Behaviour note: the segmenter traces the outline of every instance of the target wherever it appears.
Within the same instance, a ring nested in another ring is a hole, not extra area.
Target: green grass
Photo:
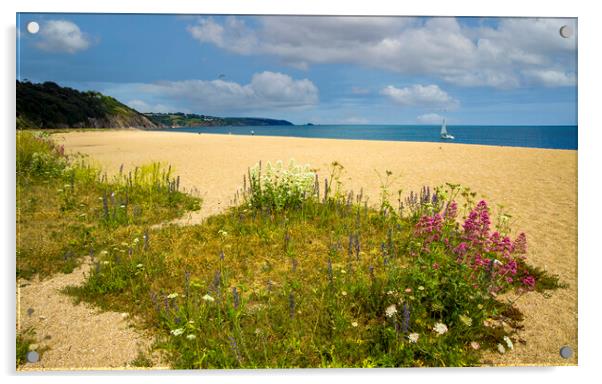
[[[29,350],[30,345],[34,343],[34,340],[31,334],[31,331],[27,331],[16,335],[16,366],[17,368],[21,366],[26,363],[27,354]]]
[[[67,157],[62,154],[63,150],[52,142],[47,135],[29,132],[17,132],[17,276],[27,278],[37,274],[43,277],[58,272],[70,273],[85,255],[97,256],[101,249],[117,246],[133,232],[143,230],[154,224],[178,217],[186,211],[199,208],[199,200],[178,191],[178,180],[171,176],[171,171],[158,164],[151,164],[109,179],[96,168],[89,165],[80,157]]]
[[[64,220],[56,230],[65,237],[45,239],[46,226],[30,229],[32,221],[24,221],[19,228],[20,236],[36,239],[39,248],[51,245],[61,251],[22,252],[17,260],[21,271],[44,270],[50,274],[56,266],[43,268],[45,259],[60,265],[61,253],[68,244],[82,254],[92,243],[96,253],[95,264],[84,286],[67,289],[72,296],[110,310],[128,311],[142,320],[142,325],[156,335],[158,348],[167,351],[173,368],[364,367],[443,366],[478,366],[483,349],[497,349],[522,321],[522,314],[510,303],[497,298],[499,293],[516,291],[526,295],[518,277],[528,273],[542,283],[537,290],[557,289],[558,279],[519,260],[517,280],[509,284],[495,274],[460,262],[443,239],[432,241],[417,232],[418,220],[442,210],[451,199],[464,198],[468,212],[472,208],[474,193],[451,185],[440,200],[411,199],[394,210],[383,180],[383,200],[378,209],[370,208],[361,195],[345,194],[338,180],[343,167],[336,163],[325,191],[320,192],[320,185],[287,180],[298,192],[293,199],[283,200],[278,186],[275,190],[260,169],[249,173],[250,189],[243,191],[241,204],[198,225],[184,227],[168,225],[150,229],[149,224],[170,218],[194,206],[194,200],[178,192],[166,169],[154,166],[139,169],[142,176],[122,174],[110,183],[80,167],[73,192],[67,199],[58,193],[50,211],[61,213],[42,222]],[[37,172],[51,172],[44,180],[30,176],[29,190],[39,198],[62,183],[68,189],[64,171],[56,172],[44,162]],[[455,246],[462,240],[462,229],[455,220],[446,221],[441,233]],[[81,202],[89,201],[89,232],[77,226]],[[145,207],[138,218],[119,209],[127,190],[129,203]],[[41,205],[28,206],[21,203],[29,218],[39,214]],[[116,191],[116,204],[103,194],[107,190]],[[448,329],[438,334],[443,323]],[[45,159],[54,165],[54,156]],[[489,252],[491,258],[502,256]],[[70,208],[61,212],[62,204]]]
[[[137,357],[130,362],[130,365],[136,367],[145,368],[149,368],[153,366],[153,363],[151,359],[144,352],[140,351],[139,351]]]

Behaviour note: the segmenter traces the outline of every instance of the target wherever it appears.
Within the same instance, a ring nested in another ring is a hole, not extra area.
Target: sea
[[[447,125],[448,134],[455,136],[454,140],[445,140],[440,138],[440,126],[418,125],[294,125],[292,126],[234,126],[212,127],[192,127],[170,128],[165,130],[172,132],[222,134],[243,135],[341,139],[398,141],[451,143],[501,146],[577,150],[578,144],[578,131],[576,125],[561,126],[557,125],[551,126],[516,125],[508,126]]]

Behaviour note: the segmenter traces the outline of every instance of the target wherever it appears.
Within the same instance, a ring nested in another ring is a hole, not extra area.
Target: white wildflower
[[[216,300],[213,297],[208,294],[207,294],[202,297],[202,299],[205,301],[209,302],[213,302]]]
[[[499,352],[499,353],[504,354],[506,351],[503,345],[499,343],[497,344],[497,348]]]
[[[169,299],[174,299],[178,297],[179,295],[179,294],[174,292],[174,293],[169,294],[167,297]]]
[[[192,334],[190,334],[185,337],[189,340],[193,340],[196,339],[196,335]]]
[[[136,244],[139,242],[139,238],[137,236],[135,239],[134,237],[133,243]]]
[[[345,295],[346,297],[347,293],[346,291],[342,291],[341,293],[344,297]]]
[[[437,333],[438,335],[442,335],[446,333],[448,331],[448,327],[445,324],[441,323],[436,323],[434,327],[433,326],[433,331]]]
[[[175,336],[179,336],[183,334],[184,333],[184,329],[182,328],[179,328],[172,330],[170,333]]]
[[[417,342],[419,338],[419,334],[417,333],[412,333],[408,335],[408,340],[409,338],[410,343],[415,343]]]
[[[423,286],[419,286],[418,289],[418,290],[423,291],[425,288]]]
[[[354,327],[358,327],[358,322],[355,321],[350,324]]]
[[[506,343],[506,344],[511,351],[513,348],[513,343],[511,339],[507,336],[503,336],[505,337],[503,338]]]
[[[471,348],[473,348],[475,350],[479,350],[480,348],[480,344],[478,342],[474,341],[470,343]]]
[[[387,317],[391,317],[395,315],[397,313],[397,309],[395,304],[393,304],[386,308],[385,313]]]
[[[140,269],[144,267],[143,264],[140,263],[139,265],[138,263],[136,267]]]
[[[388,292],[387,290],[387,295],[393,295],[394,293],[394,291],[390,290]]]

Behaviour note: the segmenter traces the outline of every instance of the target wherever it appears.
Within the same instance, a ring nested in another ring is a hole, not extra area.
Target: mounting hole
[[[563,346],[560,350],[560,355],[562,358],[567,359],[569,358],[573,355],[573,351],[571,347],[567,346]]]
[[[30,363],[35,363],[39,361],[39,353],[35,351],[29,351],[26,356],[27,361]]]
[[[569,25],[565,25],[561,27],[559,31],[561,37],[566,38],[568,38],[572,36],[573,35],[573,31],[572,27],[568,26]]]
[[[32,21],[27,24],[27,31],[32,34],[34,34],[38,33],[40,27],[38,23],[34,21]]]

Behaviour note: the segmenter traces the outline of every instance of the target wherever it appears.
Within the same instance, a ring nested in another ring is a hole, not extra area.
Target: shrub
[[[314,189],[315,173],[310,170],[309,165],[300,165],[291,160],[286,168],[281,161],[277,161],[273,166],[269,161],[264,169],[260,163],[249,170],[249,186],[248,195],[249,203],[255,208],[267,208],[279,211],[287,208],[298,207],[303,203],[303,201],[311,196]]]
[[[63,147],[57,145],[49,139],[48,135],[42,133],[26,132],[19,132],[17,135],[16,167],[17,177],[51,177],[61,175],[67,164],[67,160],[65,156]]]

